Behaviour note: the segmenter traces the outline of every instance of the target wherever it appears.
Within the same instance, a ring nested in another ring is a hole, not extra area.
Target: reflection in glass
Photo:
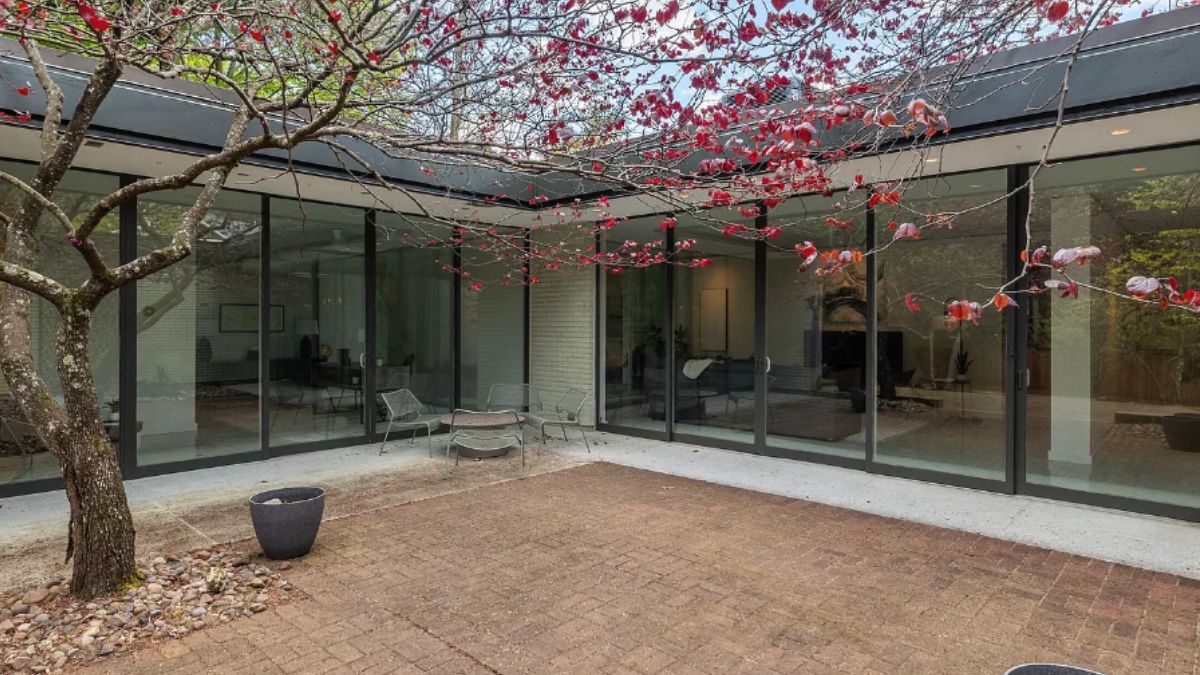
[[[365,431],[364,370],[366,358],[364,212],[357,209],[279,199],[271,199],[270,360],[270,418],[268,422],[271,447],[275,447],[362,435]]]
[[[1006,206],[1003,201],[979,207],[1005,195],[1006,173],[994,171],[921,180],[908,187],[902,206],[876,209],[876,237],[879,242],[891,241],[894,231],[890,223],[924,225],[926,214],[961,212],[950,227],[924,227],[920,240],[902,239],[877,256],[877,281],[879,345],[878,376],[879,408],[876,430],[876,462],[998,480],[1005,479],[1005,327],[1003,314],[990,307],[977,322],[955,322],[946,311],[948,303],[958,300],[986,302],[1005,281]],[[907,310],[904,294],[912,292],[921,308],[918,313]]]
[[[861,214],[837,214],[846,227],[833,227],[825,222],[833,199],[820,197],[792,198],[768,213],[770,225],[782,227],[784,234],[768,243],[766,278],[766,341],[770,367],[766,382],[767,393],[766,430],[768,447],[861,459],[865,457],[864,417],[865,411],[866,304],[866,263],[854,263],[830,274],[816,274],[817,262],[804,270],[793,246],[809,240],[822,251],[864,249],[865,228]]]
[[[666,307],[666,265],[659,264],[643,268],[629,267],[602,271],[604,337],[603,352],[604,399],[601,414],[602,421],[614,425],[658,431],[665,431],[667,350],[669,342],[664,330]],[[604,251],[618,251],[625,240],[644,244],[663,240],[658,219],[640,219],[619,225],[606,233]]]
[[[37,438],[35,429],[26,421],[4,380],[0,377],[0,484],[59,477],[58,464]],[[111,293],[103,299],[94,313],[91,340],[92,367],[106,429],[112,440],[118,441],[119,396],[118,293]],[[91,275],[81,256],[69,246],[59,223],[45,214],[37,230],[39,253],[34,270],[72,286],[83,282]],[[39,296],[33,296],[30,311],[33,356],[38,372],[61,404],[61,388],[57,377],[56,336],[59,323],[57,310]],[[69,170],[55,193],[56,202],[72,220],[87,211],[99,197],[119,188],[116,176]],[[117,213],[110,213],[100,224],[90,237],[106,260],[113,264],[119,259],[118,231],[119,223]],[[0,162],[0,170],[28,181],[33,179],[33,165]],[[16,187],[0,181],[0,212],[12,213],[11,203],[19,194]],[[4,292],[22,292],[7,286]]]
[[[224,191],[199,227],[192,255],[167,269],[138,282],[136,325],[138,357],[137,379],[139,427],[137,459],[140,466],[199,458],[253,452],[261,450],[259,419],[259,267],[261,233],[260,196]],[[199,191],[193,188],[141,198],[138,207],[138,248],[141,255],[168,244]]]
[[[376,317],[376,394],[404,388],[410,389],[421,402],[438,410],[447,410],[453,407],[453,303],[454,275],[448,270],[453,263],[451,250],[442,245],[428,244],[436,235],[423,236],[424,230],[419,222],[391,213],[378,213],[376,217],[377,248]]]
[[[1027,479],[1033,483],[1192,507],[1200,506],[1200,314],[1149,306],[1085,290],[1074,301],[1049,293],[1033,296],[1028,337],[1030,381],[1028,399]],[[1032,245],[1048,245],[1051,251],[1090,243],[1103,251],[1101,259],[1067,270],[1076,281],[1120,290],[1130,276],[1176,276],[1182,288],[1200,287],[1200,148],[1192,147],[1068,162],[1046,169],[1039,175],[1033,209]]]
[[[486,409],[492,387],[496,385],[520,385],[524,383],[524,355],[525,287],[520,269],[524,242],[524,231],[509,227],[496,233],[466,236],[462,251],[463,278],[460,286],[461,306],[461,407],[479,410]]]
[[[753,229],[755,223],[734,209],[721,208],[708,211],[700,217],[680,217],[675,232],[677,240],[695,240],[695,247],[678,256],[674,274],[675,369],[676,402],[674,414],[675,432],[744,443],[753,443],[755,418],[755,243],[753,239],[724,235],[723,230],[728,224]]]

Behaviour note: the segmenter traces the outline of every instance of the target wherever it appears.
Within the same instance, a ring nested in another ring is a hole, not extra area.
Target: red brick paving
[[[1029,661],[1069,662],[1111,673],[1197,673],[1200,584],[1190,580],[968,534],[607,464],[596,464],[382,510],[325,524],[313,553],[286,574],[311,598],[114,659],[98,667],[119,673],[599,673],[608,675],[850,673],[1002,673],[1009,665]]]

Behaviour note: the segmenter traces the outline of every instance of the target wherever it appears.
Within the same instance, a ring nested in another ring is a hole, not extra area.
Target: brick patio
[[[326,522],[314,553],[286,573],[310,598],[101,664],[108,672],[337,673],[921,673],[1000,673],[1011,664],[1034,660],[1067,661],[1113,673],[1196,673],[1200,584],[1188,580],[973,535],[607,464],[594,464]]]

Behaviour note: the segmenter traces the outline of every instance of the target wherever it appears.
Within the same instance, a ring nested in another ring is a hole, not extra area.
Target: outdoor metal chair
[[[408,389],[398,389],[381,395],[388,412],[388,425],[378,453],[384,454],[391,429],[414,431],[410,442],[414,444],[417,432],[424,428],[427,433],[430,459],[433,453],[432,432],[442,426],[441,415],[426,413],[426,408],[416,396]]]
[[[584,405],[591,394],[586,391],[571,387],[556,404],[554,410],[532,410],[524,416],[526,424],[537,429],[542,444],[544,445],[546,434],[545,430],[547,426],[559,426],[564,435],[564,440],[569,440],[565,429],[569,426],[579,428],[589,455],[590,453],[590,444],[580,420]]]
[[[445,474],[449,474],[451,448],[463,447],[480,452],[498,451],[505,448],[518,447],[520,451],[520,476],[524,477],[525,465],[525,447],[521,416],[515,410],[485,411],[475,411],[464,409],[456,409],[452,412],[446,447]],[[459,463],[461,453],[455,452],[455,466]]]
[[[505,410],[530,411],[542,409],[542,402],[536,388],[528,384],[494,384],[490,387],[486,407],[486,411],[500,411]]]

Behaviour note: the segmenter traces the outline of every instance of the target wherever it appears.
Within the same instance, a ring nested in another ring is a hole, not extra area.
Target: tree
[[[1026,2],[814,0],[810,8],[789,0],[672,0],[647,4],[636,0],[347,0],[286,2],[279,0],[0,0],[0,32],[15,40],[34,73],[34,83],[6,83],[29,100],[28,109],[7,111],[8,121],[41,128],[41,157],[31,180],[0,172],[14,196],[1,210],[0,367],[16,399],[60,464],[71,509],[68,555],[73,562],[72,591],[83,597],[108,592],[135,580],[134,533],[114,449],[104,433],[87,344],[99,301],[126,285],[167,270],[191,253],[215,198],[239,163],[264,150],[289,153],[304,143],[327,145],[384,208],[423,214],[413,227],[428,242],[464,246],[512,265],[497,283],[536,283],[540,271],[591,265],[615,268],[676,262],[659,242],[632,242],[617,252],[596,252],[590,238],[618,222],[605,196],[589,202],[559,199],[542,180],[547,171],[579,193],[643,193],[666,211],[690,212],[724,235],[773,241],[785,223],[759,230],[741,223],[736,212],[774,207],[796,193],[833,191],[832,167],[851,157],[889,147],[925,148],[933,135],[950,131],[949,103],[973,66],[999,48],[1073,29],[1083,34],[1114,15],[1112,1]],[[95,199],[75,215],[65,209],[56,191],[119,79],[132,72],[191,80],[223,92],[224,112],[213,117],[228,128],[223,146],[174,173],[144,177]],[[538,244],[528,254],[504,228],[422,212],[420,198],[390,180],[372,163],[379,157],[417,162],[432,185],[464,163],[529,177],[523,194],[495,194],[489,203],[552,206],[536,216],[538,226],[563,228],[558,244]],[[100,225],[131,199],[201,185],[169,239],[128,263],[112,264],[92,240]],[[61,319],[56,344],[64,404],[57,403],[32,357],[30,311],[33,295],[53,305]],[[89,278],[75,285],[35,271],[41,232],[56,229],[86,264]],[[83,95],[69,106],[44,56],[50,49],[71,52],[94,60]],[[839,208],[851,213],[881,203],[901,205],[903,180],[859,187]],[[872,251],[827,251],[796,245],[802,264],[827,273]],[[950,222],[953,213],[898,227],[898,239]],[[678,264],[705,265],[705,259],[693,256]],[[470,289],[482,290],[489,280],[472,279]],[[969,319],[979,303],[959,313]]]

